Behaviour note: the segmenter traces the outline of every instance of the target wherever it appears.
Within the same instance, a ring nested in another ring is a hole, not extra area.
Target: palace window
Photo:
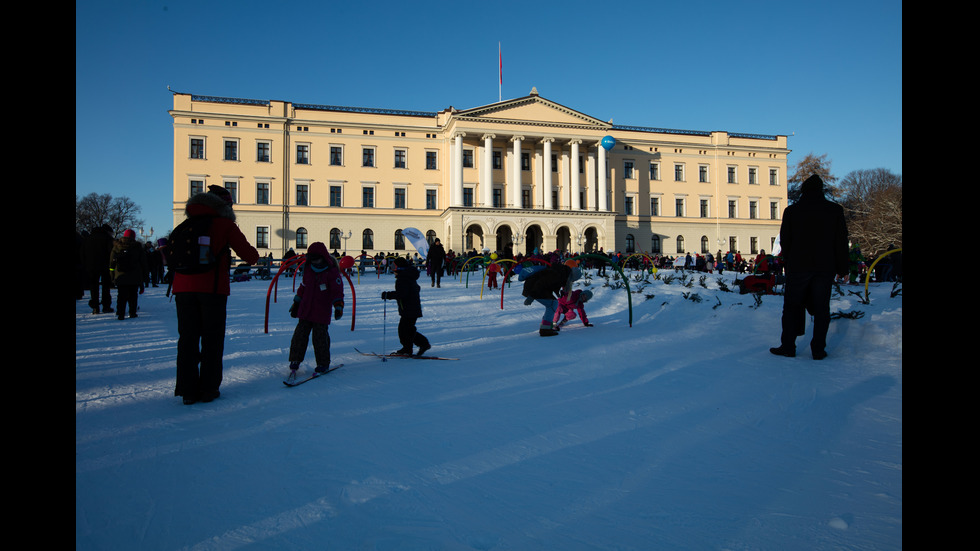
[[[296,144],[296,164],[306,165],[310,164],[310,144]]]
[[[190,143],[190,158],[195,159],[204,159],[205,151],[205,140],[202,138],[191,138]]]

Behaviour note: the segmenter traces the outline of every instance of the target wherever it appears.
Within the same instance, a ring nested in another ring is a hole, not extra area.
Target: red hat
[[[136,235],[134,230],[130,229],[124,230],[123,237],[134,238],[135,240]]]

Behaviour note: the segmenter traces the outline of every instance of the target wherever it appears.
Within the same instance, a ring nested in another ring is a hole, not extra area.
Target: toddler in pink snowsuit
[[[592,298],[592,292],[587,290],[576,290],[566,296],[561,296],[558,300],[558,306],[555,313],[553,322],[561,326],[567,322],[579,316],[586,327],[592,327],[587,318],[583,304]],[[563,315],[565,319],[561,319]]]

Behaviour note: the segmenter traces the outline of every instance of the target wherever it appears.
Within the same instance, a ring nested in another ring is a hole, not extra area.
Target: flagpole
[[[499,73],[498,96],[498,102],[502,101],[502,56],[500,42],[498,42],[498,55]]]

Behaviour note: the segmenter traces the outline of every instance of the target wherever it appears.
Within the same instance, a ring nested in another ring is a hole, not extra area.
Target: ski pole
[[[384,305],[383,308],[383,336],[382,357],[382,361],[386,362],[385,349],[386,351],[386,310],[387,300],[383,300]]]

